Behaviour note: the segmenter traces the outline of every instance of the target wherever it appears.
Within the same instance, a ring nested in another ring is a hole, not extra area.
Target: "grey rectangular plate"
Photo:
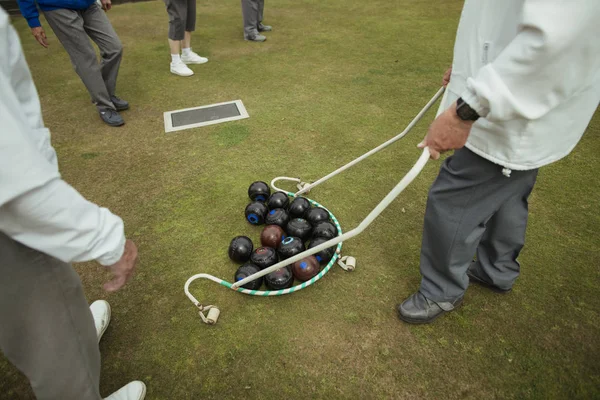
[[[227,102],[166,112],[164,114],[165,132],[171,132],[225,122],[248,118],[249,116],[241,100]]]

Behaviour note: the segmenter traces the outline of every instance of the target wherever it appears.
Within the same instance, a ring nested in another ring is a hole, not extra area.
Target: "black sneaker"
[[[115,127],[121,126],[125,123],[123,119],[120,115],[116,110],[108,109],[100,111],[99,110],[99,114],[102,120],[108,125]]]
[[[129,109],[129,104],[128,102],[113,95],[112,97],[111,95],[111,100],[117,111],[123,111]]]

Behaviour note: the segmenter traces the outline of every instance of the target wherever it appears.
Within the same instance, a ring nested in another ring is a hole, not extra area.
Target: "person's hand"
[[[451,74],[452,72],[452,68],[449,68],[444,74],[442,84],[444,88],[447,87],[447,86],[450,81]]]
[[[435,160],[439,159],[441,153],[447,151],[461,148],[465,145],[474,121],[465,121],[460,119],[456,112],[456,102],[446,110],[446,111],[436,118],[430,126],[427,134],[423,141],[417,146],[420,148],[428,147],[431,155],[431,158]]]
[[[112,4],[111,0],[101,0],[102,8],[103,10],[108,11],[111,9],[112,5]]]
[[[116,263],[107,267],[113,275],[112,279],[103,285],[104,290],[111,292],[117,291],[125,285],[132,277],[138,258],[138,251],[134,242],[130,240],[127,240],[125,246],[125,250],[120,260]]]
[[[37,27],[31,28],[31,31],[36,40],[40,43],[43,47],[48,48],[49,45],[44,30],[40,25],[39,27]]]

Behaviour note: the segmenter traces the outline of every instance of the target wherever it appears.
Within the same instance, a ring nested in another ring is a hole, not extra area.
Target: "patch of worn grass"
[[[95,158],[99,156],[99,153],[95,153],[91,152],[93,153],[82,153],[81,156],[84,159],[91,159]]]
[[[219,145],[225,147],[231,147],[243,143],[251,134],[249,129],[247,126],[239,124],[231,123],[223,126],[217,131],[212,134],[213,140]]]
[[[426,191],[437,173],[438,163],[430,163],[416,181],[359,237],[344,244],[345,253],[358,257],[358,269],[350,275],[335,267],[319,284],[288,297],[253,298],[231,292],[200,280],[191,289],[202,302],[219,305],[222,311],[218,326],[204,326],[182,290],[188,276],[202,271],[230,280],[236,267],[225,255],[231,237],[245,233],[256,241],[260,232],[243,221],[247,184],[257,179],[301,175],[304,180],[315,180],[399,132],[435,92],[451,58],[454,35],[462,2],[455,0],[434,2],[396,1],[286,0],[267,2],[265,22],[275,26],[266,44],[243,42],[238,0],[200,1],[193,48],[211,61],[194,67],[194,78],[173,77],[168,71],[167,18],[162,1],[116,6],[109,15],[126,48],[119,80],[119,95],[131,102],[124,128],[116,129],[102,125],[59,43],[48,28],[51,49],[44,50],[31,39],[23,21],[16,21],[40,94],[46,122],[52,131],[64,178],[90,199],[124,217],[128,235],[138,243],[141,256],[138,275],[127,288],[110,296],[100,289],[107,276],[94,264],[77,265],[89,299],[107,298],[113,306],[113,319],[100,346],[103,357],[101,391],[106,395],[134,378],[148,383],[148,399],[395,398],[479,399],[484,398],[550,399],[599,397],[600,269],[599,203],[600,181],[596,172],[600,151],[600,119],[597,115],[578,148],[566,159],[542,170],[531,200],[528,240],[522,256],[523,273],[511,295],[501,296],[476,286],[469,289],[463,307],[429,326],[411,326],[398,322],[393,306],[419,287],[418,259]],[[346,230],[357,225],[419,157],[416,145],[427,129],[425,121],[401,142],[316,189],[310,196],[332,209]],[[162,112],[242,98],[250,115],[249,119],[169,134],[163,132]],[[0,399],[32,398],[27,382],[4,359],[0,363]]]

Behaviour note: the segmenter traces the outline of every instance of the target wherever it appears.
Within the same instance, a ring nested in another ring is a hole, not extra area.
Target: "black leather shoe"
[[[99,111],[99,114],[102,120],[107,124],[111,126],[116,127],[124,125],[124,121],[117,111],[111,109],[107,109],[105,110]]]
[[[475,283],[487,288],[497,293],[506,294],[512,291],[512,288],[507,289],[503,289],[488,282],[477,276],[475,271],[471,265],[467,271],[467,275],[469,278],[470,283]]]
[[[453,310],[462,303],[463,297],[461,297],[453,302],[436,302],[426,298],[421,292],[417,292],[410,296],[401,304],[397,306],[398,315],[401,320],[413,324],[421,324],[430,323],[440,316]]]
[[[272,31],[272,26],[264,25],[262,23],[260,24],[259,24],[257,29],[258,29],[259,32],[267,32]]]
[[[113,95],[112,97],[111,95],[111,100],[117,111],[123,111],[129,109],[129,104],[128,102]]]

